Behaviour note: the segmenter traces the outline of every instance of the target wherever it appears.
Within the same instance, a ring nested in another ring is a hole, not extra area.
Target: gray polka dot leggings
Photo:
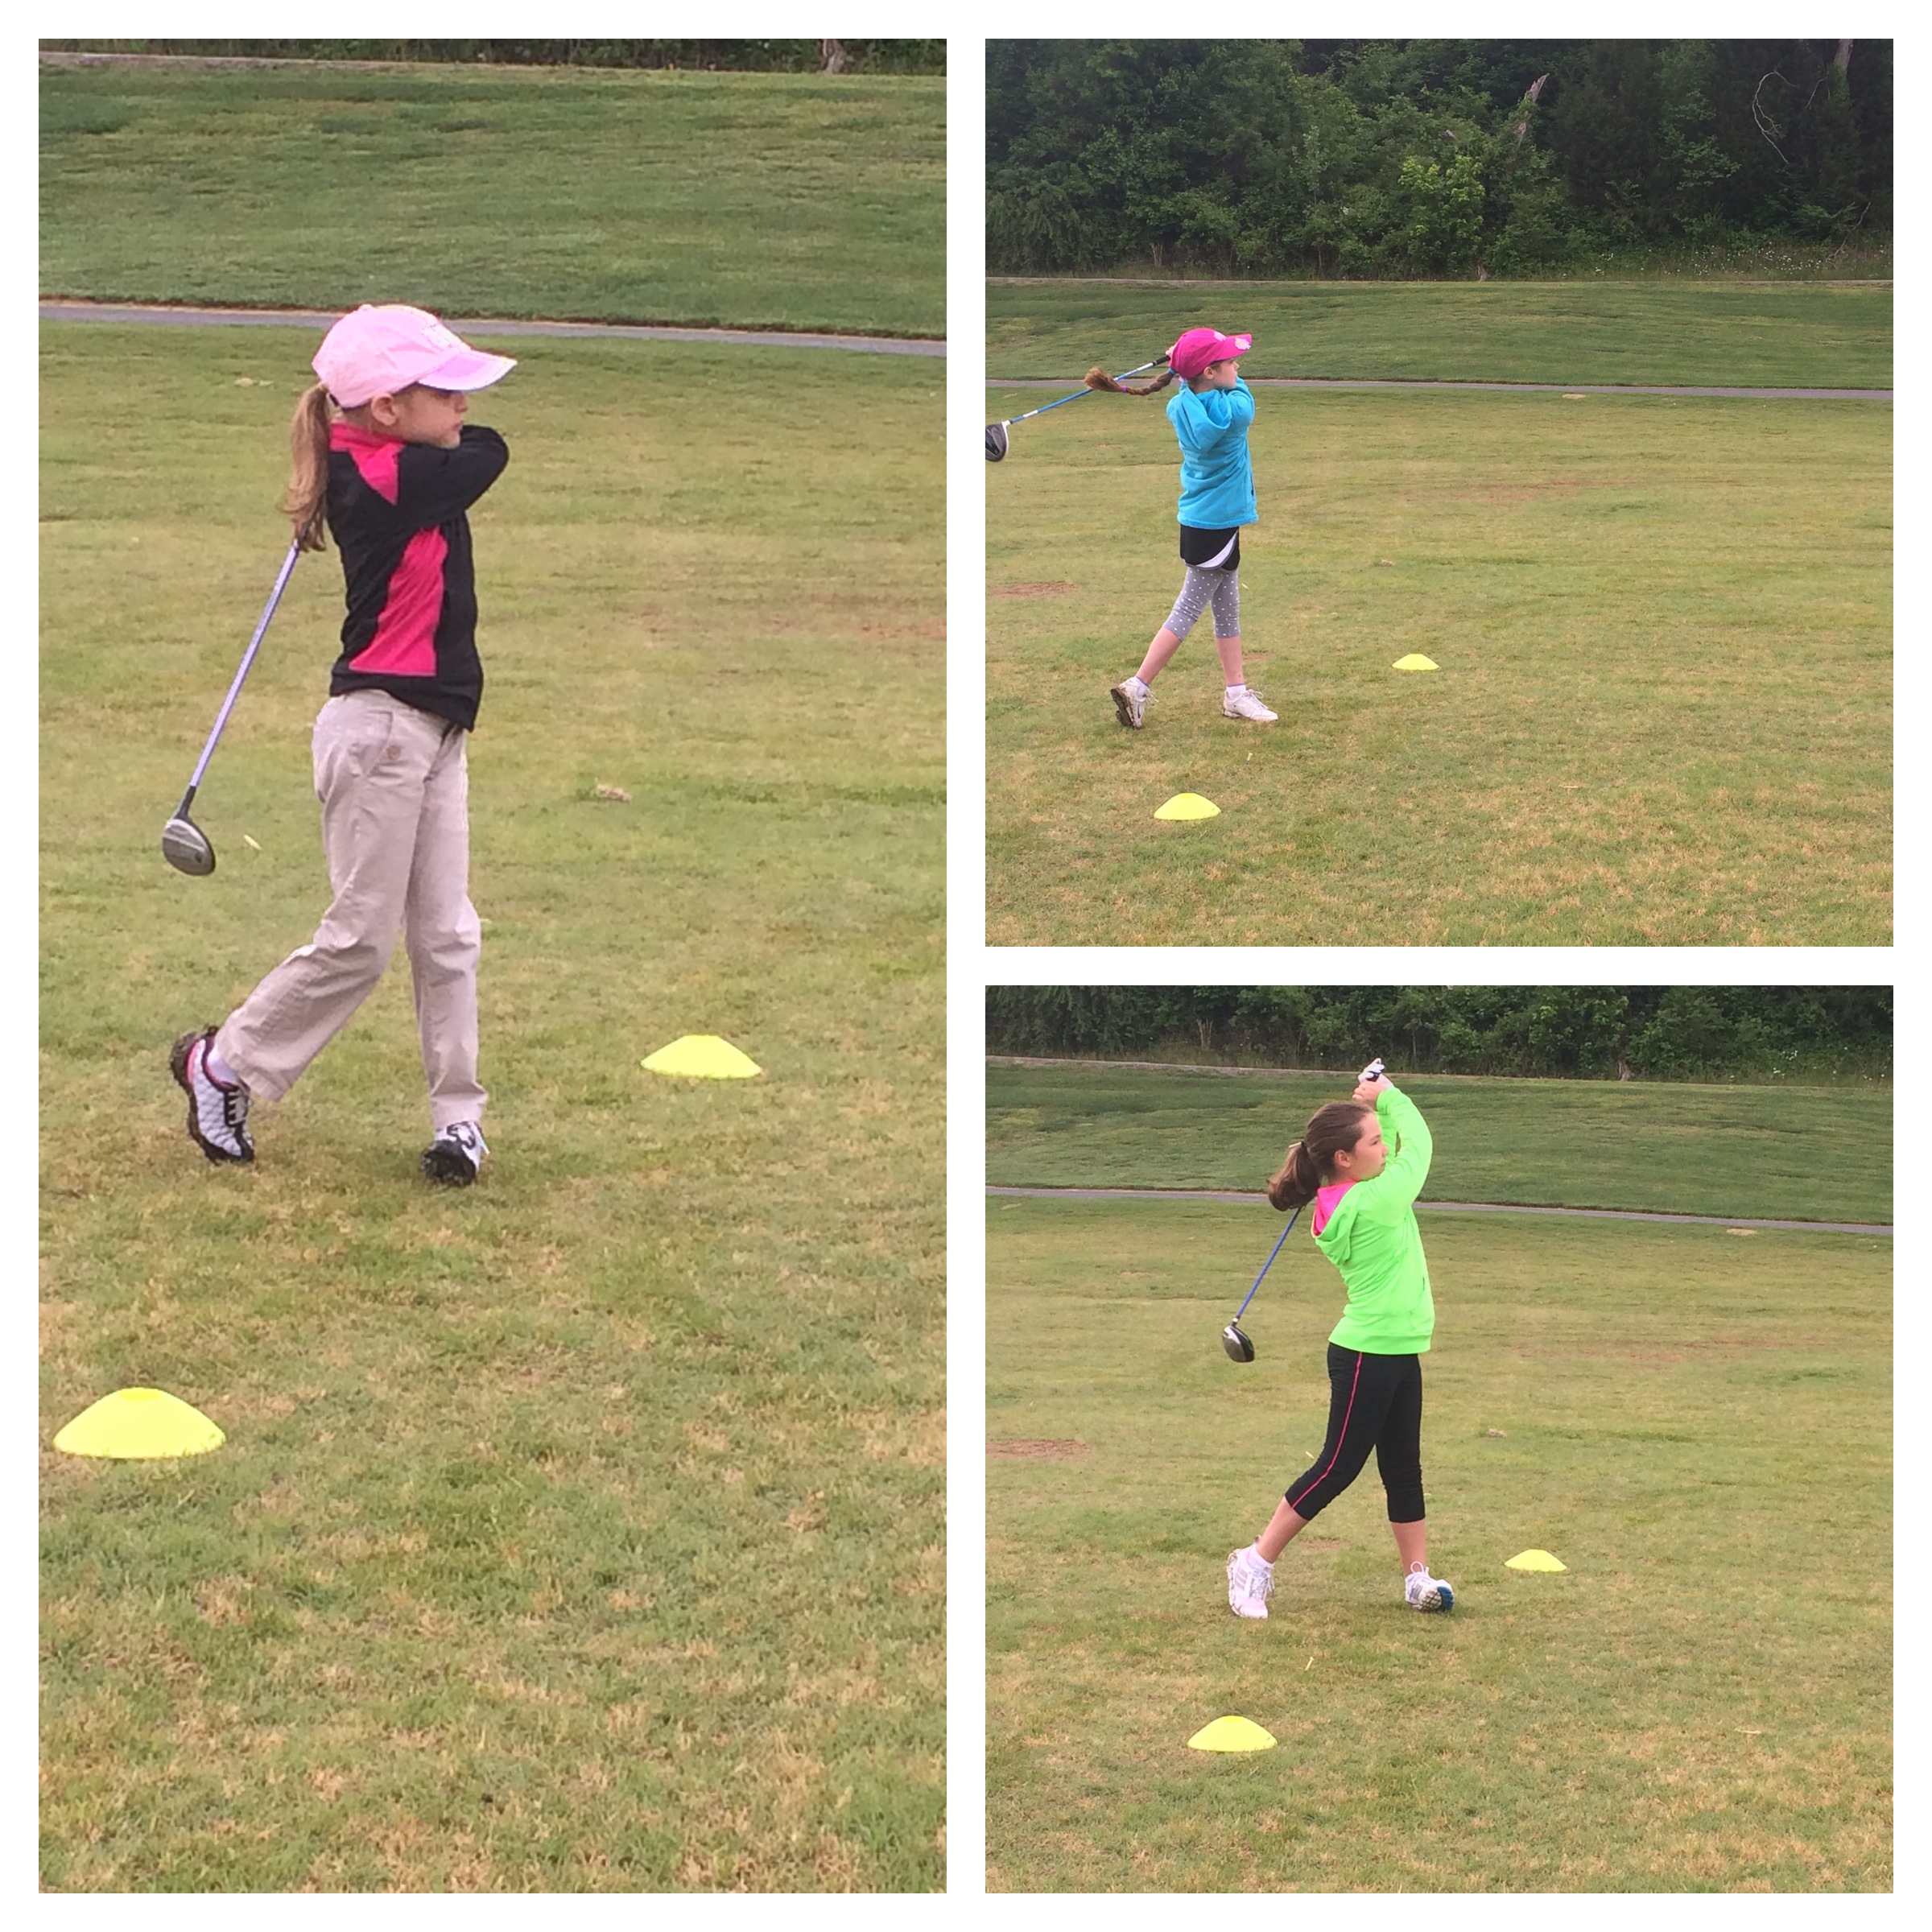
[[[1199,568],[1189,564],[1182,588],[1164,627],[1178,638],[1185,639],[1204,609],[1212,608],[1216,638],[1235,638],[1240,634],[1238,569]]]

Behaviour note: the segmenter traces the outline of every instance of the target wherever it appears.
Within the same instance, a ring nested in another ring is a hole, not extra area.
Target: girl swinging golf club
[[[1356,1479],[1373,1447],[1386,1493],[1389,1518],[1404,1571],[1406,1602],[1418,1612],[1447,1612],[1454,1600],[1451,1585],[1429,1575],[1419,1443],[1422,1395],[1420,1356],[1428,1349],[1435,1316],[1426,1265],[1413,1208],[1431,1163],[1432,1139],[1418,1108],[1381,1074],[1359,1083],[1352,1100],[1319,1108],[1268,1186],[1269,1203],[1282,1212],[1314,1203],[1313,1237],[1343,1275],[1348,1303],[1327,1348],[1331,1406],[1325,1442],[1313,1465],[1290,1485],[1264,1531],[1249,1547],[1231,1553],[1227,1567],[1229,1608],[1240,1617],[1265,1618],[1276,1560],[1287,1544]]]
[[[487,1152],[480,1125],[486,1096],[478,1082],[477,975],[481,927],[468,896],[467,741],[484,681],[475,642],[477,610],[468,511],[505,470],[509,452],[496,431],[464,423],[467,394],[497,382],[514,362],[471,349],[429,313],[408,306],[363,306],[333,324],[312,361],[318,381],[298,402],[292,425],[293,477],[283,505],[300,549],[321,550],[332,531],[342,558],[348,609],[327,699],[313,728],[313,770],[333,899],[315,936],[275,968],[221,1026],[184,1034],[171,1050],[171,1071],[188,1096],[187,1131],[212,1162],[251,1162],[250,1099],[279,1100],[378,984],[400,934],[408,952],[434,1136],[419,1164],[432,1182],[468,1185]]]
[[[1252,346],[1250,335],[1224,336],[1212,328],[1196,328],[1182,335],[1168,353],[1168,372],[1152,383],[1123,393],[1153,394],[1179,377],[1184,385],[1166,407],[1182,452],[1179,547],[1187,574],[1171,613],[1154,636],[1137,672],[1110,690],[1119,720],[1126,728],[1141,729],[1154,680],[1178,650],[1203,609],[1212,609],[1216,646],[1224,677],[1224,716],[1266,723],[1278,716],[1245,682],[1239,613],[1240,528],[1257,520],[1257,505],[1246,438],[1256,411],[1253,394],[1239,376],[1238,359]],[[1124,388],[1108,378],[1103,386]]]

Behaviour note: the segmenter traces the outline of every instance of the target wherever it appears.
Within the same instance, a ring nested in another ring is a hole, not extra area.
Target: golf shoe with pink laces
[[[250,1095],[245,1084],[218,1080],[207,1065],[216,1030],[210,1028],[185,1033],[175,1042],[170,1054],[170,1068],[174,1079],[188,1095],[187,1132],[211,1162],[244,1163],[254,1160],[254,1147],[247,1127]]]

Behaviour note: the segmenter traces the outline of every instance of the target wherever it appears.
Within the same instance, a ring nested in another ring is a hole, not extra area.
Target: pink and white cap
[[[1226,336],[1211,328],[1201,327],[1184,332],[1169,351],[1169,364],[1176,374],[1190,380],[1201,374],[1211,363],[1244,355],[1252,346],[1253,336],[1247,334]]]
[[[316,375],[339,406],[352,409],[366,403],[378,394],[395,394],[415,384],[450,391],[473,391],[495,383],[515,366],[515,360],[473,349],[431,313],[407,305],[364,305],[334,323],[312,361]]]

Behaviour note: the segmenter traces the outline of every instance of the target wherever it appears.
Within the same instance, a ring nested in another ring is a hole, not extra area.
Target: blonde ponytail
[[[327,547],[325,510],[328,486],[331,420],[329,394],[325,386],[318,382],[304,392],[298,402],[291,423],[291,476],[280,507],[293,524],[295,543],[300,550],[320,551]]]

